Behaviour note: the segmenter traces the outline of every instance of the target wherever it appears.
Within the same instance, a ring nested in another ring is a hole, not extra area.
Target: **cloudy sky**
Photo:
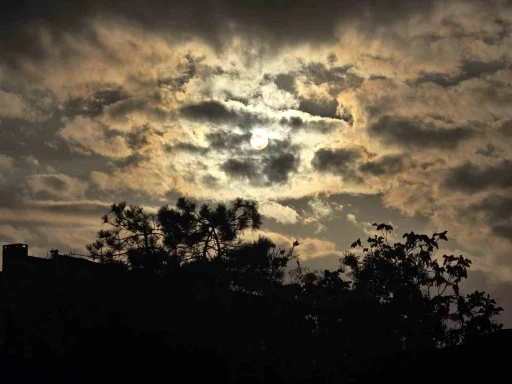
[[[410,231],[431,233],[448,230],[449,239],[441,253],[469,256],[474,262],[467,288],[489,290],[507,310],[502,319],[512,327],[512,45],[512,3],[504,0],[473,1],[409,0],[230,1],[67,1],[53,0],[41,8],[37,1],[14,2],[0,18],[0,243],[27,242],[33,255],[44,256],[51,247],[82,252],[101,226],[100,217],[112,202],[125,201],[154,209],[183,195],[201,201],[225,201],[238,196],[259,200],[266,234],[281,243],[301,238],[300,256],[313,267],[332,269],[353,240],[371,235],[371,222],[392,223],[398,236]],[[262,150],[253,149],[249,140],[255,131],[268,135],[268,145]]]

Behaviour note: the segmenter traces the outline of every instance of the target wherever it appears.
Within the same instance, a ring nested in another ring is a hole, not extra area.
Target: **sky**
[[[511,1],[371,0],[264,1],[248,0],[172,1],[95,0],[74,1],[51,0],[43,7],[35,1],[12,2],[0,16],[0,243],[28,242],[31,255],[42,256],[51,248],[82,253],[101,227],[101,217],[113,202],[127,201],[153,211],[163,204],[173,205],[179,196],[213,204],[239,197],[258,200],[265,221],[261,232],[283,246],[300,239],[299,256],[312,268],[337,268],[339,258],[355,239],[373,236],[372,222],[393,224],[395,241],[409,231],[430,234],[447,230],[449,239],[437,254],[463,255],[474,261],[465,288],[489,291],[506,310],[501,320],[512,328],[512,5]],[[259,151],[249,143],[253,133],[265,133],[269,144]]]

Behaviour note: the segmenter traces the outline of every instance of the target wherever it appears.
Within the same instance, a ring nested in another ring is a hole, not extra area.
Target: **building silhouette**
[[[14,243],[16,244],[11,244],[3,245],[2,250],[2,259],[0,265],[0,271],[4,271],[4,260],[6,260],[6,258],[19,257],[28,257],[28,244],[20,243]]]
[[[12,256],[23,257],[28,256],[28,244],[18,243],[13,244],[3,245],[3,255],[6,256]]]

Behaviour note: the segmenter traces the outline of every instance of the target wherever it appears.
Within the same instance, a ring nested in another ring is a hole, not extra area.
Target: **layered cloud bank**
[[[337,196],[361,195],[361,205],[376,197],[384,207],[395,211],[384,219],[392,222],[399,216],[422,220],[429,231],[447,230],[456,241],[455,248],[474,259],[475,267],[498,280],[511,278],[512,214],[512,72],[510,68],[512,40],[512,8],[508,1],[370,1],[271,2],[245,2],[215,1],[202,4],[155,2],[77,2],[72,7],[55,2],[56,12],[15,10],[3,24],[5,31],[0,44],[0,210],[4,223],[0,228],[0,241],[30,241],[40,253],[50,246],[77,247],[90,240],[108,203],[121,200],[155,206],[183,195],[200,200],[221,201],[239,196],[259,199],[263,212],[287,237],[304,227],[312,228],[311,254],[337,253],[346,243],[327,231],[328,226],[351,226],[354,236],[365,236],[368,228],[357,219],[358,206],[346,206]],[[249,146],[252,131],[265,128],[269,136],[269,146],[260,152]]]

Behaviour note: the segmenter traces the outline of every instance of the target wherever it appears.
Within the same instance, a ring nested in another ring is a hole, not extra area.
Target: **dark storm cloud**
[[[49,213],[47,214],[57,213],[75,216],[81,216],[99,218],[108,210],[109,204],[96,201],[72,201],[68,202],[60,202],[56,203],[50,202],[26,203],[26,209],[36,209],[39,211]]]
[[[492,61],[489,62],[473,61],[466,60],[462,62],[461,68],[461,72],[465,74],[469,78],[477,78],[483,75],[492,74],[500,70],[508,68],[511,64],[504,59],[500,60]]]
[[[325,134],[329,133],[338,128],[343,123],[324,120],[306,121],[296,116],[288,118],[282,118],[279,122],[281,125],[290,127],[297,130],[302,129],[309,131],[316,131]]]
[[[355,89],[360,87],[364,81],[364,79],[348,71],[353,67],[351,65],[327,67],[324,63],[318,62],[311,62],[313,63],[304,64],[300,72],[300,74],[306,78],[306,83],[312,83],[316,85],[328,84],[330,94],[334,97],[338,95],[341,91],[349,89]]]
[[[322,172],[327,172],[342,176],[345,179],[353,179],[357,181],[363,181],[360,177],[355,175],[355,170],[357,162],[363,157],[365,150],[361,148],[357,148],[327,149],[323,148],[316,151],[311,163],[316,170]]]
[[[206,134],[206,138],[209,142],[210,148],[217,150],[231,150],[237,152],[239,151],[241,146],[245,143],[249,143],[251,137],[251,133],[246,133],[242,134],[231,132],[226,130],[224,131],[218,131]]]
[[[297,170],[299,163],[299,158],[295,155],[291,153],[280,153],[276,155],[266,158],[263,162],[264,166],[263,171],[269,183],[273,184],[276,183],[283,183],[288,182],[289,174]]]
[[[89,96],[70,98],[64,105],[64,115],[70,117],[80,115],[90,117],[95,117],[102,114],[105,106],[110,105],[127,98],[129,96],[124,93],[122,89],[103,89],[95,92]]]
[[[422,73],[416,81],[417,84],[420,84],[430,82],[437,84],[443,87],[455,86],[461,82],[473,78],[479,78],[484,75],[492,74],[498,71],[509,67],[510,64],[505,60],[486,62],[464,60],[462,63],[457,74],[451,75],[440,73]]]
[[[371,81],[380,80],[386,80],[387,78],[386,76],[378,75],[369,75],[371,76],[367,79]]]
[[[64,180],[54,175],[48,175],[43,178],[42,179],[42,184],[52,189],[59,191],[66,191],[69,187],[68,183]]]
[[[348,89],[355,89],[361,86],[364,81],[364,79],[348,71],[353,67],[349,65],[341,67],[337,66],[327,67],[324,63],[318,62],[311,62],[309,63],[302,63],[302,68],[297,72],[281,73],[272,78],[269,76],[264,77],[264,82],[273,81],[278,88],[293,94],[297,93],[295,78],[299,78],[307,84],[313,84],[317,85],[327,84],[330,93],[333,98],[330,100],[324,100],[304,99],[300,100],[299,110],[317,116],[346,120],[347,122],[352,123],[353,119],[348,111],[343,110],[341,116],[337,113],[338,103],[335,97],[342,91]],[[331,64],[334,62],[331,54],[329,57]]]
[[[183,88],[190,80],[196,76],[197,72],[197,60],[193,58],[189,53],[185,57],[187,61],[185,68],[182,75],[178,77],[162,78],[158,79],[157,83],[160,88],[168,88],[173,91],[179,91],[183,90]]]
[[[150,100],[146,98],[127,98],[114,103],[108,110],[108,116],[109,116],[115,119],[123,119],[131,112],[145,111],[149,115],[162,119],[166,117],[166,112],[157,108],[153,107]]]
[[[345,107],[341,105],[339,107],[339,113],[338,111],[341,120],[345,121],[351,126],[353,126],[354,120],[353,116],[349,110]]]
[[[369,126],[368,131],[370,136],[378,137],[383,143],[400,147],[417,148],[427,148],[425,147],[444,149],[444,150],[456,148],[459,143],[476,135],[476,132],[472,129],[464,127],[444,128],[442,129],[438,128],[431,123],[427,124],[419,120],[407,119],[388,115],[381,118],[376,122]]]
[[[293,144],[289,138],[284,139],[273,139],[269,140],[268,146],[264,149],[263,157],[276,156],[280,154],[289,153],[300,153],[301,149],[300,145]],[[260,151],[252,150],[256,153],[260,153]]]
[[[181,116],[191,120],[196,121],[214,124],[234,124],[242,128],[247,129],[255,125],[267,123],[267,119],[263,118],[260,116],[244,111],[237,111],[230,109],[218,101],[210,100],[195,104],[185,106],[180,109]]]
[[[329,68],[324,64],[320,62],[313,62],[303,66],[302,72],[308,79],[310,81],[318,85],[325,83],[330,84],[336,84],[345,80],[348,72],[351,67],[350,65],[342,66],[337,66]]]
[[[380,158],[373,161],[366,162],[360,165],[359,169],[362,173],[366,173],[375,176],[389,175],[393,175],[401,172],[405,169],[409,167],[414,166],[409,159],[400,154],[401,155],[385,155]]]
[[[458,76],[452,77],[449,75],[442,73],[429,73],[423,72],[416,81],[416,84],[421,84],[430,82],[439,85],[443,87],[448,87],[456,85],[461,81]]]
[[[221,167],[226,174],[235,178],[247,178],[252,181],[260,179],[259,167],[255,160],[251,159],[245,159],[241,160],[233,159],[228,159]]]
[[[234,112],[228,109],[222,104],[216,101],[206,101],[201,103],[187,106],[181,108],[181,114],[186,118],[196,121],[227,124],[236,122],[239,116]]]
[[[129,132],[125,135],[125,141],[128,147],[133,150],[137,150],[143,147],[149,143],[148,135],[151,130],[148,126],[143,126],[133,130]]]
[[[437,159],[433,161],[429,161],[420,163],[421,168],[424,170],[433,166],[439,165],[444,166],[446,163],[446,161],[442,159]]]
[[[110,171],[120,170],[129,167],[134,167],[139,165],[147,161],[150,157],[149,155],[142,153],[134,153],[122,158],[115,158],[111,159],[109,163],[111,167]]]
[[[219,182],[218,178],[215,177],[211,175],[206,175],[202,177],[202,183],[212,188],[214,188],[218,186],[218,182]]]
[[[496,157],[498,152],[499,152],[499,148],[491,143],[488,143],[486,147],[482,148],[478,148],[475,154],[479,154],[486,157]]]
[[[330,94],[333,98],[329,100],[301,99],[298,109],[314,116],[343,120],[352,125],[354,121],[353,117],[349,110],[344,107],[339,105],[336,96],[342,91],[348,89],[355,89],[361,86],[364,81],[364,79],[349,72],[352,67],[349,65],[341,67],[335,66],[330,68],[320,62],[311,62],[313,63],[304,64],[299,74],[306,78],[305,82],[317,85],[328,84]]]
[[[264,150],[249,149],[240,156],[240,149],[236,148],[233,152],[238,157],[229,159],[221,165],[221,169],[228,175],[235,178],[246,178],[250,180],[252,184],[259,186],[268,186],[278,184],[283,184],[288,182],[291,174],[297,171],[300,161],[300,157],[295,153],[299,153],[299,148],[288,140],[271,140]]]
[[[512,243],[512,224],[498,224],[500,225],[495,225],[491,227],[492,233],[498,236],[508,240]]]
[[[489,221],[493,222],[505,220],[512,219],[512,197],[508,195],[508,197],[495,194],[491,194],[479,202],[471,205],[468,209],[472,212],[483,212],[488,217]]]
[[[512,101],[512,93],[508,77],[504,76],[500,76],[496,75],[488,78],[486,82],[486,87],[482,89],[481,95],[486,98],[493,101],[498,105],[500,104],[504,105],[508,107]],[[504,70],[504,74],[508,74],[510,70],[510,63],[507,64]],[[496,116],[499,117],[509,117],[506,115],[502,116]]]
[[[487,44],[491,45],[500,43],[509,36],[512,30],[512,23],[506,21],[500,17],[498,17],[493,20],[495,26],[499,26],[500,30],[497,33],[483,37],[483,41]]]
[[[302,118],[294,116],[293,117],[287,118],[283,117],[280,121],[281,126],[282,125],[286,125],[290,127],[295,129],[299,129],[304,128],[306,124]]]
[[[292,173],[297,171],[300,162],[298,157],[291,153],[279,153],[272,154],[258,158],[229,159],[222,164],[221,169],[228,175],[234,178],[247,178],[253,184],[259,186],[267,186],[279,184],[283,184],[288,182]]]
[[[512,119],[505,119],[500,122],[499,130],[500,134],[501,134],[507,138],[512,138]]]
[[[281,73],[283,74],[279,74],[275,77],[274,82],[278,88],[293,94],[295,94],[297,90],[296,91],[295,80],[295,76],[291,74]]]
[[[490,187],[507,188],[512,188],[512,160],[502,160],[501,162],[493,166],[486,168],[482,168],[478,167],[472,163],[468,162],[461,166],[452,169],[446,178],[444,183],[447,188],[454,190],[458,190],[467,193],[476,192]]]
[[[484,198],[479,202],[471,205],[465,210],[461,212],[461,215],[467,215],[467,211],[473,213],[473,220],[482,220],[482,214],[485,221],[490,227],[492,234],[507,239],[512,242],[512,196],[504,196],[493,193]]]
[[[306,99],[300,101],[298,110],[311,114],[310,115],[323,117],[336,119],[340,119],[336,112],[337,112],[338,103],[337,100],[324,101],[320,100],[310,100]]]
[[[217,48],[223,47],[223,35],[234,33],[264,39],[273,44],[309,42],[327,42],[335,40],[333,31],[339,20],[358,21],[365,23],[367,30],[378,29],[379,25],[388,25],[395,21],[403,20],[411,15],[420,14],[426,17],[435,0],[384,0],[376,2],[372,0],[363,0],[356,2],[352,0],[324,0],[315,2],[314,6],[307,0],[257,1],[215,0],[207,2],[178,0],[171,2],[160,0],[150,0],[143,2],[131,0],[49,0],[43,8],[40,3],[34,0],[20,2],[11,1],[3,7],[0,19],[3,37],[0,41],[0,50],[5,53],[2,60],[15,70],[19,63],[17,56],[21,54],[37,59],[44,59],[44,53],[38,45],[37,36],[32,36],[24,27],[30,22],[36,20],[49,26],[54,38],[62,40],[65,32],[87,31],[89,18],[99,16],[112,19],[126,20],[142,27],[157,31],[162,30],[182,37],[197,36]],[[94,33],[88,30],[90,42],[97,44]],[[74,52],[62,52],[65,56]]]
[[[360,159],[361,155],[359,151],[351,149],[337,149],[333,150],[329,149],[321,149],[316,152],[312,161],[314,168],[320,171],[337,173],[338,171],[343,170],[352,165],[356,160]]]
[[[179,142],[173,145],[166,145],[164,146],[164,150],[168,152],[185,152],[197,154],[207,154],[210,150],[210,148],[197,146],[193,144],[189,143],[181,142]]]
[[[133,127],[132,130],[124,134],[118,131],[114,131],[115,133],[124,137],[126,143],[129,148],[135,151],[140,149],[150,143],[150,136],[154,135],[162,137],[163,136],[163,132],[153,128],[148,125],[141,125],[143,126]],[[105,135],[108,139],[107,130]]]

